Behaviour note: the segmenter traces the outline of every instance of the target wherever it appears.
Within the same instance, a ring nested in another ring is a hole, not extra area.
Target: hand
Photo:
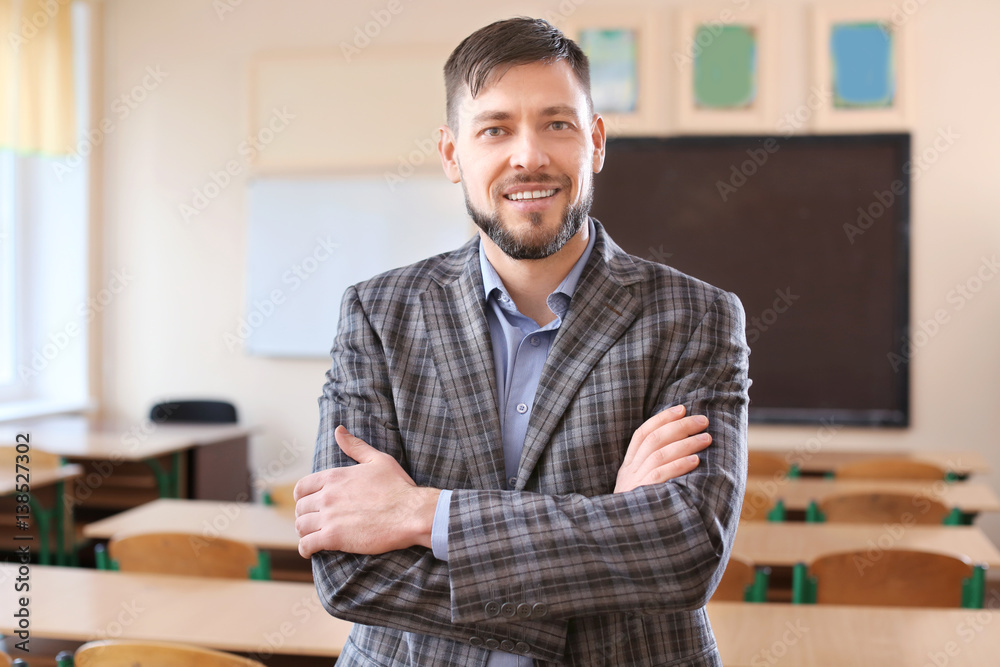
[[[685,474],[696,468],[700,459],[695,453],[701,451],[711,443],[711,435],[702,432],[708,427],[708,419],[703,415],[684,417],[685,407],[680,405],[659,413],[642,424],[634,433],[619,471],[614,493],[622,493],[641,486],[661,483]]]
[[[362,554],[378,554],[419,544],[430,548],[430,533],[439,490],[419,487],[392,456],[379,451],[352,435],[341,425],[335,430],[335,438],[342,451],[360,465],[325,470],[305,476],[295,485],[294,494],[297,531],[300,537],[298,552],[306,559],[322,549]]]

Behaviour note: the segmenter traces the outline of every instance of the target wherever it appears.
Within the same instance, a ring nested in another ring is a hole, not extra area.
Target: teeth
[[[549,190],[527,191],[515,193],[505,196],[510,200],[517,201],[527,199],[535,199],[549,197],[555,194],[556,190],[554,189],[547,189]]]

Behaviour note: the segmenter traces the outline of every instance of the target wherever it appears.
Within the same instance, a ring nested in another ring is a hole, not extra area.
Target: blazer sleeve
[[[323,551],[312,556],[314,578],[320,600],[330,615],[350,621],[448,638],[467,643],[474,637],[527,643],[531,650],[524,654],[544,660],[557,660],[563,655],[567,629],[564,621],[493,618],[487,622],[453,623],[451,611],[448,563],[436,559],[429,549],[416,546],[375,556]],[[381,343],[368,320],[356,290],[352,286],[344,295],[339,326],[332,353],[333,362],[319,401],[320,420],[313,466],[314,471],[356,464],[337,445],[333,433],[339,423],[373,446],[392,455],[406,469],[405,446],[396,420],[391,387]]]
[[[713,443],[700,454],[701,462],[693,472],[665,483],[641,487],[626,493],[587,497],[577,494],[557,496],[524,491],[455,490],[452,494],[449,523],[449,559],[452,620],[462,623],[476,623],[490,618],[481,603],[495,589],[531,590],[529,602],[546,610],[545,617],[558,619],[621,612],[662,613],[703,607],[715,589],[727,562],[737,526],[746,480],[746,438],[748,395],[748,354],[743,307],[735,295],[717,290],[657,394],[654,413],[676,404],[685,404],[689,414],[706,414]]]

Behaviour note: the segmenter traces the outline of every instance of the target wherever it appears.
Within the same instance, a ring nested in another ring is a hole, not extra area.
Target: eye
[[[556,130],[563,130],[570,129],[571,127],[570,123],[566,121],[559,120],[552,123],[552,128]]]
[[[500,127],[490,127],[483,130],[482,134],[489,137],[500,137],[503,131]]]

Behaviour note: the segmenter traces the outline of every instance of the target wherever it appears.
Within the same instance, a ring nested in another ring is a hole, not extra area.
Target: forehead
[[[469,118],[480,115],[484,112],[502,112],[506,113],[529,112],[556,107],[572,108],[580,118],[585,118],[588,108],[586,93],[567,62],[561,60],[551,64],[535,63],[513,66],[498,76],[492,76],[480,90],[476,98],[472,98],[467,85],[459,111],[461,117]]]

